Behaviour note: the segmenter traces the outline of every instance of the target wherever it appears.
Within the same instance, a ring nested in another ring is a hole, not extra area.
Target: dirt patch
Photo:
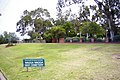
[[[100,47],[95,48],[97,47],[93,48],[90,49],[93,51],[97,51],[103,49]]]
[[[120,59],[120,54],[114,54],[111,56],[115,59]]]
[[[4,47],[6,48],[14,46],[16,46],[16,44],[8,44]]]

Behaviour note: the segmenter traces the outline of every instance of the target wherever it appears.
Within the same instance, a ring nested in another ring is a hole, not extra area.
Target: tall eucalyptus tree
[[[43,33],[47,28],[52,26],[50,19],[50,14],[47,9],[39,8],[36,9],[32,11],[27,11],[26,9],[23,13],[22,17],[21,18],[17,23],[17,27],[15,28],[17,28],[17,32],[20,32],[22,36],[23,35],[24,35],[29,32],[29,34],[30,36],[30,33],[39,34],[43,34]],[[33,32],[30,32],[31,31]]]

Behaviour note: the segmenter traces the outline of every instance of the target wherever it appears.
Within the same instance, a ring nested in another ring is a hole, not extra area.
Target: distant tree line
[[[0,44],[5,44],[9,43],[7,44],[12,43],[17,43],[17,39],[18,41],[19,39],[16,35],[15,33],[9,32],[9,33],[6,31],[4,31],[0,36]]]
[[[18,32],[22,35],[28,34],[32,40],[41,40],[45,39],[48,42],[52,42],[50,41],[54,38],[56,38],[59,43],[59,38],[75,37],[79,37],[80,38],[85,37],[86,39],[91,38],[103,38],[103,37],[109,40],[109,42],[112,41],[114,41],[114,37],[120,38],[119,37],[120,33],[120,29],[119,24],[120,26],[119,19],[120,12],[119,1],[117,0],[104,0],[100,1],[98,0],[94,0],[96,3],[96,5],[89,5],[91,6],[85,5],[85,2],[88,0],[58,0],[57,7],[57,11],[58,11],[56,19],[51,18],[49,11],[47,9],[39,8],[36,9],[31,11],[25,10],[22,15],[20,20],[17,23],[17,32]],[[73,14],[71,8],[70,8],[64,12],[63,11],[62,9],[65,7],[68,7],[72,5],[73,4],[78,4],[80,9],[79,8],[78,14]],[[92,11],[93,13],[90,12]],[[92,18],[91,16],[92,14]]]

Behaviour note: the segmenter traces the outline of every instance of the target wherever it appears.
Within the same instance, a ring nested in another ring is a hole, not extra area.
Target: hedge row
[[[80,42],[80,38],[78,37],[67,37],[66,39],[65,37],[65,42]],[[106,41],[100,38],[96,38],[95,37],[94,42],[104,42]],[[85,39],[87,38],[82,38],[82,42],[91,42],[91,38]]]
[[[65,42],[79,42],[80,40],[80,38],[78,37],[67,37],[66,39],[65,37]]]

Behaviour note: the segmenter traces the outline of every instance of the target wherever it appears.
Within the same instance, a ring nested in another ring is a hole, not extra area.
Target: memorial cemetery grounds
[[[0,68],[3,72],[7,78],[7,79],[12,80],[120,80],[120,44],[104,44],[106,43],[98,44],[93,44],[89,43],[89,44],[84,43],[82,44],[73,43],[69,44],[67,43],[59,44],[61,43],[56,44],[52,43],[48,44],[44,43],[45,44],[35,43],[31,43],[27,44],[18,44],[15,46],[8,47],[6,48],[4,44],[2,45],[0,45]],[[45,66],[42,70],[38,67],[35,67],[29,68],[28,73],[26,70],[23,66],[22,60],[26,58],[44,58],[45,60]]]

